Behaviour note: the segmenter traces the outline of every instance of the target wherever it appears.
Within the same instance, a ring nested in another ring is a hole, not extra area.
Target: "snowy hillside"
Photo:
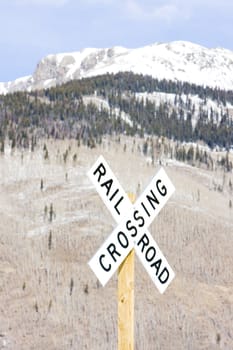
[[[102,49],[88,48],[78,52],[50,55],[42,59],[38,64],[32,76],[23,77],[12,82],[0,83],[0,93],[5,93],[20,90],[28,90],[45,88],[66,82],[75,79],[94,76],[108,73],[116,73],[120,71],[129,71],[146,75],[150,75],[159,79],[166,79],[176,81],[184,81],[211,87],[218,87],[222,89],[233,89],[233,52],[222,48],[209,49],[189,42],[179,41],[175,41],[170,43],[158,43],[140,48],[134,49],[129,49],[121,47],[106,48]]]

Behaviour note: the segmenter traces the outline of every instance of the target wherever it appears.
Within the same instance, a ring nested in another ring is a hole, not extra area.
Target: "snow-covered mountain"
[[[184,81],[207,86],[216,87],[233,90],[233,51],[221,48],[209,49],[190,42],[180,41],[175,41],[170,43],[158,43],[140,48],[134,49],[129,49],[121,47],[106,48],[102,49],[88,48],[78,52],[56,54],[47,56],[40,61],[37,66],[34,73],[30,76],[24,77],[11,82],[4,83],[0,83],[0,93],[6,93],[21,90],[28,90],[45,88],[57,85],[71,80],[94,76],[107,73],[116,73],[120,71],[130,71],[152,76],[159,79],[169,79],[175,81]]]

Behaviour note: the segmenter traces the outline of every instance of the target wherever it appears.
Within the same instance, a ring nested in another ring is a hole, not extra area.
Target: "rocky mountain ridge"
[[[95,76],[108,73],[113,73],[129,71],[145,75],[149,75],[155,78],[176,81],[182,81],[204,86],[216,87],[222,89],[233,90],[233,52],[229,50],[221,48],[210,49],[190,42],[180,41],[175,41],[168,43],[157,43],[140,48],[133,49],[129,49],[122,47],[116,47],[99,49],[95,48],[87,48],[77,52],[54,54],[49,55],[43,58],[38,64],[33,74],[10,82],[4,82],[0,83],[0,93],[4,94],[16,91],[42,89],[61,84],[76,79]]]

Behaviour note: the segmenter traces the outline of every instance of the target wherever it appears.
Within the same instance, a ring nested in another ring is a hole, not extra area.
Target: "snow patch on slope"
[[[214,116],[213,122],[218,125],[222,118],[222,114],[225,114],[227,109],[231,120],[233,120],[233,106],[227,101],[225,106],[221,103],[219,103],[208,98],[207,98],[205,103],[198,95],[187,95],[183,94],[179,96],[173,93],[169,93],[155,92],[151,93],[145,92],[143,93],[136,93],[135,96],[138,100],[142,100],[145,104],[147,99],[148,100],[154,103],[157,109],[161,103],[165,103],[170,104],[170,108],[175,109],[179,114],[179,103],[176,109],[175,98],[183,100],[182,101],[184,107],[187,102],[187,98],[190,102],[191,106],[195,106],[194,111],[192,114],[192,126],[195,127],[200,115],[199,114],[199,109],[201,109],[208,114],[208,119],[211,120],[211,108]],[[190,108],[186,108],[188,114],[190,112]],[[218,117],[216,120],[216,114]],[[185,112],[185,106],[184,109]]]
[[[105,109],[109,112],[111,108],[107,100],[104,99],[100,97],[94,96],[83,96],[83,101],[86,106],[89,104],[94,104],[99,110],[104,109]],[[129,114],[126,113],[119,108],[115,107],[116,108],[112,108],[112,114],[120,118],[125,122],[131,127],[133,126],[133,123]]]

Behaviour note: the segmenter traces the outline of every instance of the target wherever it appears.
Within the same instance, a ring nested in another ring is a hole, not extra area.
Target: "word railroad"
[[[143,265],[160,292],[163,293],[171,282],[175,275],[152,236],[147,229],[156,216],[164,206],[175,190],[174,186],[169,179],[163,168],[153,177],[151,181],[135,204],[131,203],[128,196],[123,189],[103,157],[104,156],[100,156],[90,170],[88,175],[105,204],[118,224],[117,226],[89,262],[89,265],[103,286],[105,285],[132,249],[134,248]]]

